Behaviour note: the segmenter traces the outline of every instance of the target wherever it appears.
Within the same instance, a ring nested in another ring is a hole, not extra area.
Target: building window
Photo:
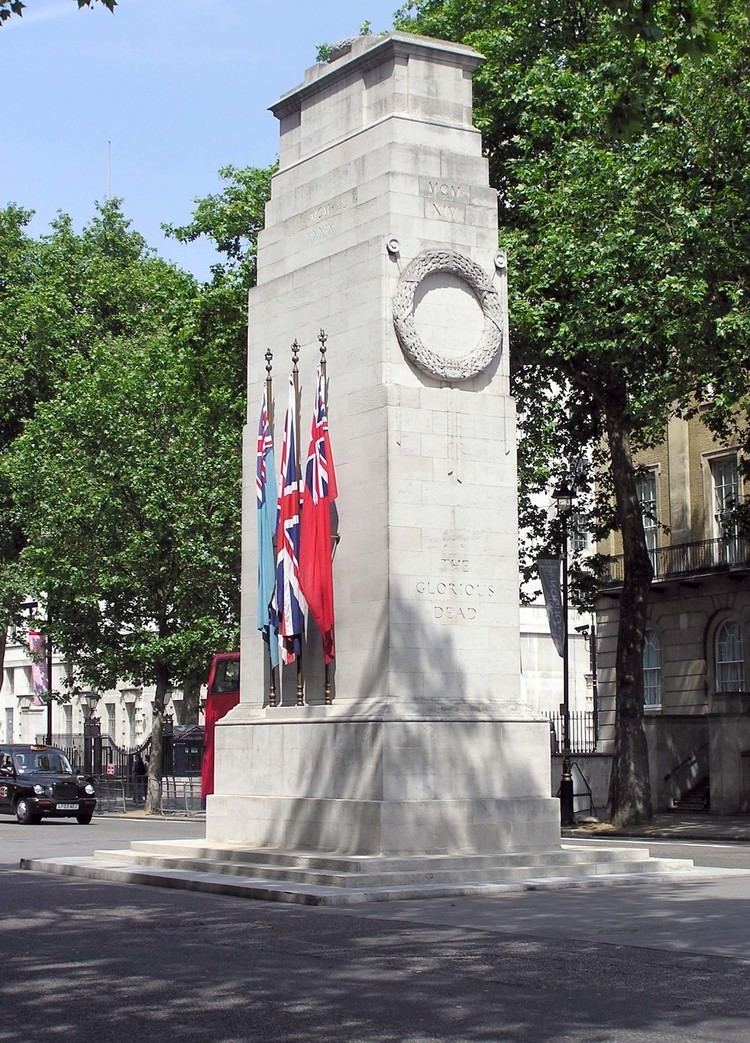
[[[714,642],[716,692],[735,692],[744,690],[744,659],[741,630],[739,624],[732,620],[725,620],[717,629]]]
[[[731,565],[739,560],[738,531],[735,510],[739,502],[739,475],[736,455],[713,458],[710,462],[710,466],[713,494],[713,508],[715,527],[714,532],[717,539],[721,541],[719,547],[719,561]]]
[[[650,470],[636,476],[636,489],[643,516],[643,524],[646,543],[654,574],[658,574],[657,565],[658,532],[657,492],[656,471]]]
[[[643,672],[644,708],[661,708],[661,668],[660,645],[658,634],[652,630],[648,630],[645,635],[643,650]]]
[[[571,550],[576,553],[582,553],[587,551],[589,543],[586,515],[580,512],[574,512],[571,517],[570,523],[571,541]]]
[[[116,706],[112,703],[106,703],[107,719],[107,733],[112,739],[116,738]]]

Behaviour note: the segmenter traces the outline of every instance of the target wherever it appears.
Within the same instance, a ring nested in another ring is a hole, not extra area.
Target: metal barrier
[[[126,813],[144,809],[146,791],[146,777],[138,777],[127,779],[112,779],[105,776],[94,777],[97,800],[96,814]],[[176,778],[172,776],[165,776],[162,780],[160,801],[158,811],[162,816],[178,815],[182,817],[195,817],[203,811],[201,795],[201,778]]]
[[[161,799],[159,811],[163,816],[176,815],[191,817],[198,815],[202,812],[201,789],[201,780],[190,777],[181,779],[167,776],[162,779]]]
[[[126,795],[126,789],[124,781],[100,778],[95,781],[97,802],[95,814],[102,814],[116,812],[126,813],[128,809]]]
[[[591,753],[596,752],[597,740],[597,733],[595,713],[591,711],[576,711],[569,714],[570,753],[574,754]],[[547,711],[546,715],[550,722],[551,754],[561,754],[563,750],[563,714],[559,712],[551,712]]]

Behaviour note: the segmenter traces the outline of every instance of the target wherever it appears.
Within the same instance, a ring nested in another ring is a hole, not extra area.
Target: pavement
[[[675,840],[696,840],[720,842],[750,842],[750,814],[729,816],[715,815],[707,813],[667,813],[655,815],[650,823],[637,826],[617,828],[606,822],[579,822],[575,828],[566,828],[561,831],[563,837],[591,839],[637,838]],[[161,816],[148,816],[142,808],[126,812],[102,812],[100,817],[137,820],[205,822],[205,810],[188,814],[171,812]]]
[[[304,907],[18,872],[11,864],[0,875],[0,945],[6,956],[0,981],[0,1043],[47,1039],[53,1043],[129,1043],[156,1038],[162,1043],[740,1043],[747,1043],[750,1018],[750,876],[681,883],[648,883],[599,891],[536,892],[486,897],[386,903],[343,909]],[[102,845],[127,834],[167,836],[189,822],[100,819],[85,829],[63,822],[28,829],[0,822],[0,859],[14,855],[6,846]]]
[[[345,908],[293,906],[212,895],[18,872],[19,858],[91,853],[94,849],[126,846],[131,840],[201,836],[205,824],[197,818],[145,817],[140,810],[124,815],[101,815],[87,828],[59,819],[31,828],[0,820],[0,947],[7,955],[0,978],[0,1042],[131,1043],[156,1037],[162,1043],[600,1043],[748,1043],[750,1018],[750,873],[717,875],[712,880],[659,881],[607,888],[379,903]],[[703,829],[702,839],[726,836],[729,820],[747,830],[749,820],[699,816],[666,816],[668,829]],[[716,854],[746,864],[748,852],[739,846]],[[571,842],[582,845],[580,826]]]
[[[622,837],[632,838],[726,842],[750,842],[750,814],[729,816],[715,815],[707,813],[684,814],[675,812],[655,815],[651,822],[644,825],[617,828],[605,822],[581,822],[574,828],[562,829],[563,837],[607,840]]]

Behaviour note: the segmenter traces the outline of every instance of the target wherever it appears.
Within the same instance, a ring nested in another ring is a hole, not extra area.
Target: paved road
[[[607,846],[636,846],[640,848],[646,847],[654,857],[692,859],[696,866],[747,869],[750,873],[750,843],[729,841],[686,841],[677,839],[673,841],[655,841],[650,839],[635,838],[626,840],[620,839],[609,839],[605,841],[584,841],[584,847],[602,843]],[[580,841],[569,839],[564,842],[577,845]]]
[[[96,816],[88,826],[80,826],[72,819],[45,819],[36,826],[20,826],[10,816],[0,816],[0,869],[7,867],[17,868],[22,857],[33,857],[37,858],[88,855],[97,849],[126,848],[133,839],[162,839],[203,837],[205,832],[205,823],[193,820],[177,820],[162,818]]]
[[[0,977],[0,1043],[59,1040],[69,1043],[130,1043],[147,1040],[213,1043],[294,1043],[298,1041],[394,1043],[744,1043],[750,1034],[750,876],[700,884],[617,887],[605,889],[372,905],[353,910],[309,909],[222,897],[63,879],[13,871],[12,860],[22,847],[24,854],[70,854],[123,843],[127,837],[199,835],[199,823],[98,820],[89,829],[63,823],[23,829],[10,821],[0,824],[0,943],[4,955]]]

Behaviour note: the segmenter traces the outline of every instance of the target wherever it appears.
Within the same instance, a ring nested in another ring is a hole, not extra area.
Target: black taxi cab
[[[0,744],[0,814],[14,814],[20,824],[32,824],[40,822],[43,817],[74,817],[79,824],[86,825],[91,822],[96,804],[95,789],[92,778],[75,773],[63,751],[55,747],[37,744]]]

